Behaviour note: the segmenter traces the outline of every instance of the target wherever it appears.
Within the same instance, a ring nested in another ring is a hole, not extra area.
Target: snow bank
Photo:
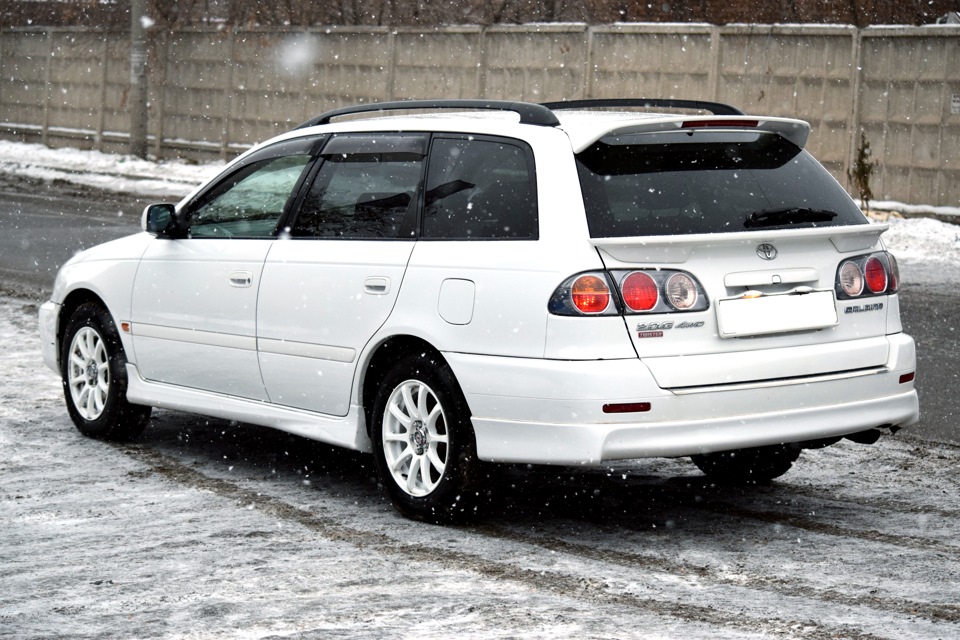
[[[139,159],[133,156],[112,154],[68,148],[52,149],[39,144],[20,143],[0,140],[0,172],[43,180],[59,180],[115,192],[134,193],[147,196],[162,195],[186,195],[202,182],[214,176],[225,165],[221,162],[198,164],[177,160],[168,160],[157,162]]]

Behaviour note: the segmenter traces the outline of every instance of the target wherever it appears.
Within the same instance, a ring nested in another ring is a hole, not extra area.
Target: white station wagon
[[[845,437],[863,444],[918,420],[914,341],[901,331],[897,263],[880,242],[886,226],[869,222],[837,182],[804,149],[810,125],[798,120],[748,115],[718,103],[638,99],[552,103],[455,100],[384,103],[333,110],[245,153],[177,205],[152,205],[144,211],[142,233],[94,247],[65,264],[40,315],[44,359],[63,379],[67,408],[79,431],[97,438],[131,438],[142,432],[154,406],[263,425],[374,455],[382,485],[403,515],[431,521],[455,521],[475,513],[492,462],[577,465],[632,458],[689,456],[702,471],[726,482],[766,481],[786,473],[803,449],[827,446]]]

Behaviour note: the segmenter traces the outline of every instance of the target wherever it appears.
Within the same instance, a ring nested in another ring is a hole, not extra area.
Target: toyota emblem
[[[776,259],[778,252],[774,245],[767,243],[763,243],[757,246],[757,254],[761,259],[769,261]]]

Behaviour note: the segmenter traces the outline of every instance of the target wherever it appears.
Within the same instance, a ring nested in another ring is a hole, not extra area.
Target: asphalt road
[[[56,271],[62,263],[79,250],[138,231],[140,212],[149,201],[135,196],[113,194],[70,185],[50,184],[0,175],[0,290],[41,299],[51,287]],[[910,430],[914,435],[936,441],[960,443],[960,430],[956,426],[956,418],[960,413],[960,397],[956,362],[960,361],[960,288],[957,282],[945,282],[941,285],[909,284],[909,269],[904,268],[906,283],[901,291],[901,309],[904,329],[916,339],[918,347],[918,372],[917,385],[921,401],[921,422]]]

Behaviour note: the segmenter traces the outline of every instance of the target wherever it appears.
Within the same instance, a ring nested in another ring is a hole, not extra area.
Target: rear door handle
[[[373,295],[386,295],[390,289],[390,282],[389,278],[383,277],[368,277],[364,284],[364,289],[365,293]]]
[[[229,282],[232,287],[242,288],[251,287],[253,276],[252,272],[246,271],[233,272],[229,277]]]

